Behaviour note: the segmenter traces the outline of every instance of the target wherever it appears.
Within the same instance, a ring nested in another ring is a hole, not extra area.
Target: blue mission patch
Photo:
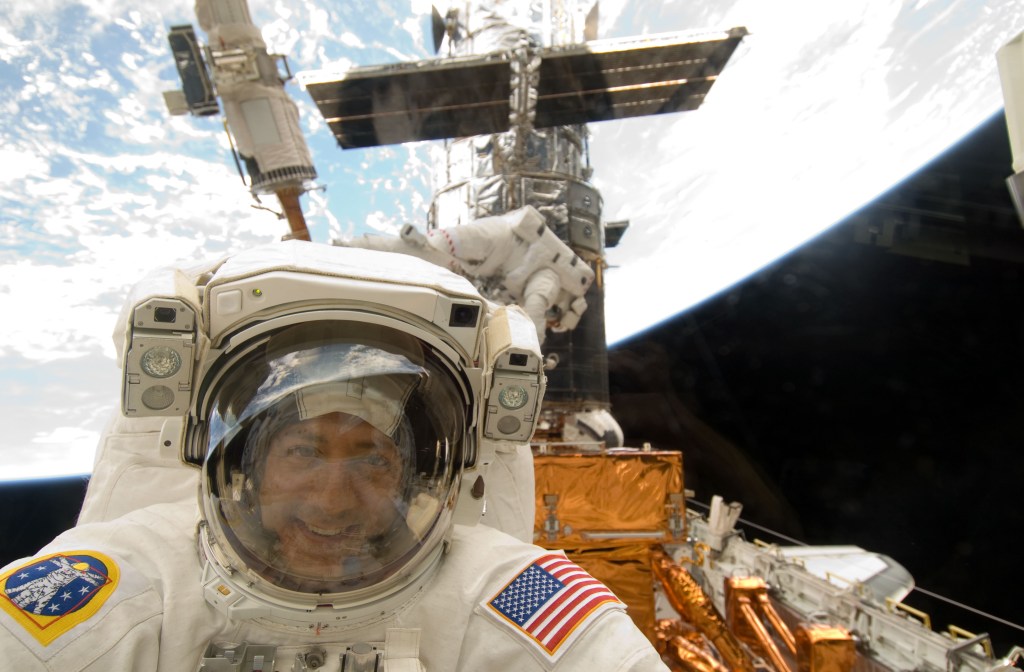
[[[111,579],[107,574],[107,566],[98,559],[88,555],[73,556],[59,556],[24,567],[8,579],[3,592],[20,610],[41,616],[62,616],[78,610],[85,606]]]
[[[93,616],[114,591],[119,581],[120,570],[111,558],[94,551],[73,551],[62,553],[55,553],[28,561],[0,576],[0,611],[6,612],[38,641],[45,646],[65,632]]]

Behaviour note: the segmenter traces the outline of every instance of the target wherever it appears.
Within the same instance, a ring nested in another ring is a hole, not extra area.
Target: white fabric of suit
[[[419,661],[428,672],[514,670],[518,671],[577,670],[586,672],[667,670],[657,653],[621,608],[610,609],[586,620],[577,629],[576,637],[556,662],[548,660],[536,644],[486,613],[485,604],[536,559],[551,552],[519,541],[487,526],[456,527],[451,545],[429,587],[386,621],[330,634],[296,636],[250,621],[233,622],[205,602],[200,583],[202,567],[197,548],[198,511],[195,502],[151,505],[112,521],[81,525],[64,533],[39,553],[98,551],[116,561],[121,573],[118,585],[95,615],[65,632],[44,647],[7,613],[0,609],[0,657],[6,670],[32,671],[91,672],[119,670],[174,672],[194,672],[208,643],[221,640],[291,646],[337,642],[384,641],[387,628],[420,630]],[[22,559],[0,570],[0,577],[29,562]],[[278,661],[276,669],[291,670],[291,661]]]

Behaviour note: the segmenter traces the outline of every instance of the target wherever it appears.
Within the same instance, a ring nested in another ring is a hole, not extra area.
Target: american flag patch
[[[610,609],[624,609],[623,605],[610,590],[578,566],[561,555],[549,554],[539,558],[523,570],[497,594],[483,605],[486,611],[540,647],[549,660],[553,661],[569,648],[567,644],[581,632],[580,626],[588,620]]]

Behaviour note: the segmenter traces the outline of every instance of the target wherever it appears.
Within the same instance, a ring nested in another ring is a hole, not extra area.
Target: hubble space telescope
[[[747,31],[742,28],[700,34],[678,33],[640,38],[597,40],[597,3],[460,2],[432,12],[434,47],[443,57],[415,62],[355,68],[343,73],[312,73],[303,81],[341,148],[350,149],[421,140],[444,140],[444,151],[434,168],[437,185],[427,216],[425,241],[407,228],[399,239],[360,238],[342,244],[393,250],[428,258],[447,252],[450,266],[471,278],[486,297],[524,306],[534,319],[549,368],[542,433],[550,440],[623,446],[623,433],[610,410],[604,316],[605,249],[617,245],[629,223],[604,221],[601,194],[592,184],[587,123],[697,110]],[[489,240],[492,254],[481,264],[481,239]],[[523,234],[525,219],[536,220],[536,233]]]

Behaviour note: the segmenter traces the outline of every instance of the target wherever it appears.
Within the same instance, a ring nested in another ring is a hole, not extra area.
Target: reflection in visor
[[[271,563],[294,574],[312,579],[338,579],[382,569],[417,542],[405,522],[405,513],[403,465],[408,462],[392,439],[359,417],[340,413],[330,413],[285,426],[271,438],[258,489],[258,501],[262,527],[276,538],[271,549]]]
[[[334,343],[280,355],[267,362],[262,382],[250,398],[244,398],[244,406],[235,399],[227,411],[236,417],[214,418],[211,422],[210,445],[223,441],[227,432],[240,429],[249,420],[289,397],[294,397],[297,412],[303,419],[336,410],[361,417],[388,434],[394,431],[418,376],[426,376],[425,369],[410,362],[405,356],[387,352],[363,344]]]
[[[207,518],[215,535],[239,562],[279,588],[308,593],[341,593],[380,583],[417,558],[423,548],[432,548],[444,534],[458,478],[465,427],[465,403],[446,367],[439,365],[433,353],[391,346],[391,350],[364,343],[342,342],[337,334],[311,340],[293,339],[288,348],[274,347],[274,339],[234,362],[214,393],[209,425],[209,451],[204,467],[204,497],[208,497]]]

